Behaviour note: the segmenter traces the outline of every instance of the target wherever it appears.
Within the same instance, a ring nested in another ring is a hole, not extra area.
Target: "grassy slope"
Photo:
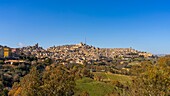
[[[111,85],[103,82],[96,81],[92,79],[88,78],[84,78],[80,80],[77,80],[76,84],[77,84],[76,88],[80,90],[77,91],[77,93],[82,93],[80,92],[87,91],[90,95],[91,96],[105,96],[107,94],[112,92],[114,87],[114,86]]]
[[[87,91],[90,95],[91,96],[105,96],[107,94],[112,92],[114,88],[115,87],[111,84],[98,81],[92,80],[94,79],[86,78],[82,78],[84,79],[77,80],[76,83],[77,84],[76,87],[77,91],[76,93],[78,94],[84,91]],[[115,74],[100,72],[95,72],[94,75],[99,75],[103,77],[105,79],[103,80],[109,81],[107,80],[112,81],[118,81],[122,83],[123,84],[125,84],[131,80],[129,76]]]

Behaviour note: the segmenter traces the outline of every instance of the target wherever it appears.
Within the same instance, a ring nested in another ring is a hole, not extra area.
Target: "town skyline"
[[[144,50],[140,50],[133,47],[100,47],[88,44],[84,42],[78,42],[80,43],[73,44],[69,44],[55,45],[49,46],[45,48],[46,47],[41,46],[41,44],[37,43],[31,45],[27,45],[20,43],[17,44],[17,47],[13,47],[5,45],[0,45],[1,46],[2,46],[14,49],[23,48],[35,46],[41,47],[42,49],[47,50],[50,48],[55,47],[70,46],[78,46],[82,44],[85,45],[97,48],[106,49],[119,49],[123,50],[126,49],[130,49],[137,50],[141,52],[151,53],[151,54],[160,56],[169,55],[167,54],[155,54]]]
[[[103,62],[103,60],[107,60],[104,62],[109,64],[110,60],[117,58],[124,60],[128,60],[134,58],[148,59],[148,60],[155,57],[156,56],[151,53],[146,52],[139,50],[138,50],[131,48],[100,48],[90,45],[88,45],[82,42],[78,44],[66,45],[56,46],[52,46],[46,49],[42,48],[37,42],[35,45],[18,48],[11,48],[7,46],[1,46],[0,44],[0,58],[13,58],[17,59],[18,58],[22,55],[30,56],[34,56],[38,58],[45,58],[47,57],[52,58],[58,60],[64,60],[69,61],[72,63],[84,64],[84,60],[90,63],[92,63],[91,60],[97,61],[95,62]]]

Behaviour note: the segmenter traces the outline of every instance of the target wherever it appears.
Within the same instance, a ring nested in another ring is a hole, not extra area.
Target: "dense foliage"
[[[157,63],[146,62],[142,62],[141,65],[137,65],[132,67],[131,69],[131,73],[132,83],[127,86],[121,85],[123,84],[117,83],[117,84],[119,91],[115,91],[111,94],[109,95],[118,96],[170,96],[170,57],[161,57],[163,58],[159,58],[159,61],[158,59]]]
[[[12,88],[13,89],[9,92],[9,96],[43,96],[70,96],[74,94],[75,81],[74,74],[71,73],[73,72],[67,69],[68,68],[57,66],[59,67],[54,68],[50,70],[47,70],[43,72],[38,72],[40,71],[35,68],[33,68],[28,75],[24,76],[19,84],[15,84]]]
[[[131,93],[132,94],[137,96],[138,95],[157,96],[155,95],[160,96],[169,96],[170,94],[170,58],[168,57],[163,57],[165,58],[160,58],[157,63],[153,65],[148,63],[147,62],[147,66],[143,67],[144,66],[140,67],[145,71],[143,72],[142,72],[136,76],[132,84]]]
[[[138,64],[128,67],[127,66],[128,70],[122,69],[114,69],[115,67],[103,65],[83,65],[75,64],[63,65],[55,63],[50,59],[47,59],[43,62],[36,62],[32,64],[20,64],[16,66],[6,65],[1,65],[0,72],[1,77],[0,88],[0,95],[8,96],[73,96],[71,95],[80,96],[97,96],[101,96],[105,95],[112,96],[169,96],[170,94],[170,56],[159,58],[156,62],[150,61],[141,62]],[[12,90],[7,89],[8,87],[12,87]]]

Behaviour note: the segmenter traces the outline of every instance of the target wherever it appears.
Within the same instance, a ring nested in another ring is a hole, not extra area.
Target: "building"
[[[0,45],[0,57],[4,57],[4,53],[3,46]]]
[[[15,54],[19,54],[20,50],[19,48],[11,48],[11,52]]]
[[[5,46],[3,49],[5,50],[3,50],[4,52],[4,57],[8,57],[11,56],[11,49],[10,48]]]
[[[153,54],[145,52],[143,52],[139,53],[140,56],[144,56],[145,58],[153,56]]]

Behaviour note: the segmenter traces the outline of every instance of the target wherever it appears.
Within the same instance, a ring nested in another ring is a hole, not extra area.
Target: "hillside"
[[[35,46],[31,46],[20,48],[18,50],[15,54],[21,55],[22,54],[23,54],[27,56],[34,56],[38,58],[38,59],[42,59],[47,57],[55,60],[59,63],[64,64],[72,63],[85,64],[85,62],[88,64],[97,64],[110,64],[116,60],[120,60],[117,62],[126,61],[131,61],[135,59],[141,59],[139,60],[153,58],[153,55],[149,53],[140,51],[130,48],[99,48],[81,43],[79,44],[68,45],[56,46],[50,47],[46,49],[44,49],[37,44]]]

